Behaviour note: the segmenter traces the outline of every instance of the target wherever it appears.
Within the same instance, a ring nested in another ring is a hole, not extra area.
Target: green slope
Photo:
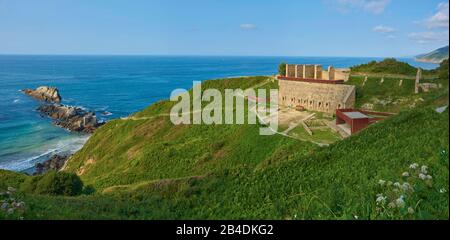
[[[172,125],[167,114],[173,103],[165,101],[157,103],[125,120],[114,120],[99,129],[82,149],[70,161],[65,171],[79,173],[85,185],[94,186],[96,193],[74,197],[32,195],[19,192],[17,198],[24,201],[27,207],[26,212],[5,216],[0,210],[0,218],[15,218],[22,216],[26,219],[227,219],[354,219],[356,215],[360,219],[448,219],[448,110],[440,115],[433,110],[435,105],[448,104],[448,91],[443,90],[433,94],[414,109],[403,111],[398,115],[370,127],[359,134],[324,148],[278,135],[261,137],[258,133],[258,125]],[[415,214],[404,213],[406,208],[380,211],[376,203],[377,193],[393,194],[377,185],[380,179],[402,182],[406,180],[401,175],[413,163],[428,166],[432,181],[410,180],[416,191],[406,194],[406,205],[414,208]],[[268,82],[267,77],[254,77],[206,81],[203,87],[215,87],[219,89],[258,86],[265,88],[276,87],[276,83]],[[19,188],[29,176],[0,170],[0,189],[10,186]],[[373,86],[364,91],[365,96],[384,95]],[[409,90],[399,91],[391,90],[392,95],[409,95]]]

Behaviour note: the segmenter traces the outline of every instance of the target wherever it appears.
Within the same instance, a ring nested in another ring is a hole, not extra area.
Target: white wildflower
[[[416,169],[419,165],[416,163],[414,163],[410,165],[409,168],[412,169]]]
[[[404,182],[402,186],[403,190],[407,191],[413,188],[411,186],[410,184],[405,182],[405,184]]]
[[[385,180],[380,179],[378,182],[379,185],[384,186],[386,182]]]
[[[355,219],[359,219],[359,216],[355,215],[354,216]]]
[[[386,201],[387,197],[385,197],[381,195],[382,196],[378,196],[376,200],[377,204],[384,204]]]
[[[388,205],[389,208],[395,208],[396,206],[397,205],[393,202],[390,202]]]
[[[422,172],[420,173],[427,174],[428,170],[427,172],[428,168],[428,167],[424,165],[422,166],[420,171]]]
[[[446,193],[447,192],[446,189],[442,188],[438,191],[441,193]]]
[[[394,187],[400,188],[401,186],[399,182],[395,182],[394,185]]]
[[[16,189],[12,187],[8,187],[7,190],[11,192],[15,192],[16,190]]]
[[[426,178],[428,180],[432,180],[432,176],[431,175],[427,175]]]
[[[426,175],[422,173],[421,174],[420,172],[419,177],[421,180],[426,180]]]
[[[402,175],[404,177],[409,177],[410,176],[409,172],[403,172]]]
[[[403,198],[401,197],[395,200],[395,205],[399,208],[403,208],[405,206],[405,202]]]
[[[414,209],[411,207],[408,208],[408,213],[410,214],[414,214],[415,210],[414,212]]]

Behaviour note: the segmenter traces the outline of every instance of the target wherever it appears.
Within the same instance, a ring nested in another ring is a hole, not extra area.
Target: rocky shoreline
[[[21,90],[26,94],[36,99],[45,102],[39,106],[37,110],[41,112],[44,115],[49,117],[53,119],[53,124],[60,127],[64,128],[70,131],[86,133],[92,133],[99,127],[105,123],[98,121],[94,112],[86,111],[78,107],[67,106],[60,104],[62,98],[57,88],[45,86],[40,86],[36,90],[28,89]]]
[[[94,112],[84,110],[80,107],[68,106],[61,104],[62,98],[57,87],[41,86],[34,90],[30,89],[26,89],[22,90],[23,93],[32,97],[37,100],[42,101],[40,105],[37,109],[43,116],[53,119],[53,124],[73,132],[77,132],[91,134],[104,123],[98,121]],[[60,155],[54,154],[50,158],[44,162],[35,164],[35,169],[32,175],[41,175],[51,170],[59,171],[63,169],[67,161],[70,157],[70,155]]]
[[[65,155],[52,155],[50,158],[42,163],[37,163],[35,166],[35,170],[33,174],[34,175],[41,175],[51,170],[59,171],[59,170],[63,169],[64,166],[66,162],[69,158],[71,156]]]

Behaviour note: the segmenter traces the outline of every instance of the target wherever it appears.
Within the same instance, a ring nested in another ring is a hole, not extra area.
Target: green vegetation
[[[330,144],[335,142],[341,140],[341,138],[339,134],[334,132],[329,129],[312,129],[313,135],[308,134],[308,133],[304,128],[302,125],[300,125],[289,132],[289,135],[296,137],[300,139],[304,139],[306,141],[310,141],[325,144]]]
[[[442,61],[439,68],[437,70],[438,75],[440,79],[449,79],[449,61],[447,58],[446,60]]]
[[[21,186],[21,190],[26,193],[31,194],[50,195],[54,195],[75,196],[81,194],[83,188],[83,184],[80,178],[76,174],[63,172],[50,171],[44,175],[31,177],[27,178],[25,182]]]
[[[281,62],[279,65],[278,70],[278,74],[282,76],[286,75],[286,64],[285,62]]]
[[[440,88],[427,93],[422,92],[418,94],[414,94],[415,88],[415,78],[408,78],[407,76],[387,77],[369,75],[365,85],[364,82],[365,77],[361,75],[352,75],[347,83],[356,86],[356,108],[367,108],[378,111],[393,112],[398,112],[407,109],[413,108],[420,105],[429,105],[433,102],[443,105],[448,101],[448,61],[445,61],[436,69],[428,71],[430,75],[440,76],[439,77],[427,78],[422,79],[421,82],[435,83],[436,85],[441,86]],[[400,80],[403,83],[400,85]]]
[[[353,73],[374,73],[393,74],[412,75],[416,75],[418,69],[412,66],[407,63],[399,61],[393,58],[387,58],[380,62],[372,61],[366,64],[357,65],[350,68]]]
[[[0,170],[0,193],[10,186],[19,189],[17,195],[25,204],[24,210],[9,216],[0,211],[0,218],[49,219],[448,219],[449,210],[448,109],[442,114],[435,112],[434,108],[448,103],[448,79],[435,79],[436,83],[447,84],[442,88],[432,92],[413,95],[413,81],[404,79],[403,88],[398,87],[399,79],[387,77],[382,85],[376,77],[370,77],[368,82],[362,87],[363,78],[353,75],[349,83],[357,85],[357,105],[361,106],[377,97],[380,101],[389,98],[398,104],[375,105],[376,110],[395,111],[399,114],[371,126],[358,134],[324,147],[279,135],[265,136],[259,135],[259,125],[172,125],[168,115],[173,102],[161,101],[126,119],[120,119],[109,122],[96,131],[83,148],[72,157],[63,173],[51,172],[43,176],[36,177]],[[265,77],[251,77],[207,81],[201,85],[205,88],[214,87],[223,92],[224,88],[276,87],[276,83]],[[395,189],[398,184],[407,183],[412,187],[402,191],[405,198],[403,204],[397,204],[399,196]],[[315,127],[316,136],[332,140],[336,136],[322,133],[317,123],[311,122],[311,127]],[[410,168],[415,162],[419,168],[426,166],[427,173],[424,179]],[[305,134],[300,127],[291,131],[300,135]],[[87,186],[82,192],[82,183]],[[405,170],[411,175],[405,177]],[[416,101],[414,108],[409,105]],[[401,103],[398,99],[408,99]]]

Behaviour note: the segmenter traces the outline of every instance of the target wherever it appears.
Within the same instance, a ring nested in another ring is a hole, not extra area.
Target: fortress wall
[[[355,101],[355,87],[350,85],[336,84],[326,84],[279,80],[279,104],[284,106],[295,107],[300,105],[309,110],[324,112],[334,114],[336,109],[349,108],[353,108]]]
[[[322,71],[322,79],[325,80],[331,80],[329,76],[329,72],[327,71]]]
[[[350,70],[346,69],[335,69],[335,79],[337,80],[341,80],[348,81],[349,79],[350,74]]]
[[[313,79],[314,79],[315,75],[315,66],[313,65],[304,65],[304,78]]]
[[[289,77],[295,77],[295,71],[296,65],[291,64],[287,64],[286,67],[286,76]]]
[[[304,66],[305,65],[297,65],[297,77],[300,78],[304,78],[303,72]]]
[[[322,79],[322,66],[320,65],[315,65],[314,68],[314,79]]]

